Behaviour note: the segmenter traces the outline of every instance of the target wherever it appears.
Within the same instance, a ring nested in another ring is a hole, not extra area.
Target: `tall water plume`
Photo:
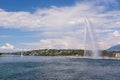
[[[84,45],[85,43],[84,52],[84,57],[88,57],[97,58],[99,57],[100,53],[98,49],[98,45],[97,45],[95,36],[94,27],[93,29],[90,21],[89,21],[87,17],[85,19],[85,26],[86,24],[85,28],[85,32],[84,30],[85,34],[84,43],[85,41]]]

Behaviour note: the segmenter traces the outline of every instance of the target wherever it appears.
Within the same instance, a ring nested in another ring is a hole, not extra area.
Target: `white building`
[[[115,52],[115,56],[116,58],[120,58],[120,52]]]

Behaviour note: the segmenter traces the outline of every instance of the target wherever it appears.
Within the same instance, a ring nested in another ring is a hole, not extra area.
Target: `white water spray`
[[[84,43],[85,41],[84,45],[85,43],[84,52],[84,57],[87,57],[98,58],[100,54],[99,53],[99,52],[96,41],[95,37],[95,33],[93,27],[92,29],[91,22],[86,18],[85,17],[85,21],[86,27],[85,25],[85,29],[84,33],[85,31],[85,36],[84,41],[85,39]]]

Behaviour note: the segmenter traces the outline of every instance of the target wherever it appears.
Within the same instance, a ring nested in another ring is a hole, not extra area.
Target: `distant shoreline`
[[[13,55],[18,56],[57,56],[72,57],[83,57],[84,55],[84,50],[80,49],[39,49],[41,50],[37,50],[25,51],[14,52],[8,53],[3,53],[0,55],[8,55],[15,56]],[[102,50],[102,52],[101,50],[99,55],[103,58],[120,58],[118,54],[120,53],[118,52],[110,52],[106,50]],[[117,53],[117,57],[116,55]]]

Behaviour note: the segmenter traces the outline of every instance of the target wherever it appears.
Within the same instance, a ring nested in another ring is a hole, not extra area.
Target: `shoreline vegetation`
[[[0,57],[3,53],[0,52]]]
[[[18,55],[31,56],[83,56],[84,54],[84,50],[80,49],[40,49],[38,50],[24,51],[15,52],[3,53],[0,52],[0,55]],[[112,52],[108,52],[107,50],[103,50],[99,52],[101,53],[100,56],[103,57],[115,57],[115,54]]]

